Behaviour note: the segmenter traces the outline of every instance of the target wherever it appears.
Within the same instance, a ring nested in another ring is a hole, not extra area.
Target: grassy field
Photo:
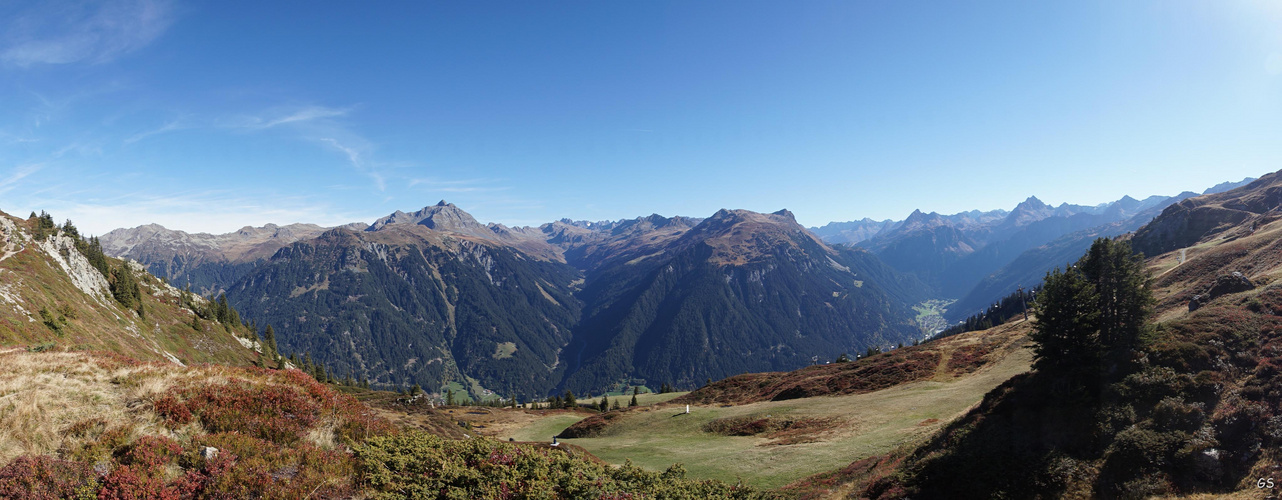
[[[564,429],[584,418],[584,415],[564,413],[538,419],[526,426],[510,431],[509,437],[517,441],[526,441],[537,442],[548,441]]]
[[[689,392],[683,392],[655,393],[654,392],[637,394],[638,406],[647,406],[665,402],[688,393]],[[617,399],[621,406],[627,406],[633,396],[629,392],[625,394],[609,394],[609,400],[611,404]],[[590,397],[581,397],[576,400],[582,404],[599,402],[602,396],[598,395]]]
[[[984,394],[1010,377],[1028,370],[1032,353],[1020,347],[993,364],[965,377],[941,376],[931,380],[907,384],[872,393],[833,397],[821,397],[723,407],[695,407],[686,415],[684,405],[657,405],[630,412],[607,428],[601,437],[564,440],[583,447],[608,462],[621,463],[627,460],[648,469],[661,470],[673,463],[682,463],[692,477],[744,482],[755,487],[776,488],[811,475],[843,467],[856,460],[882,453],[925,436],[978,402]],[[763,437],[733,437],[705,433],[701,427],[716,419],[747,416],[836,419],[834,423],[800,444],[778,445]],[[555,424],[539,422],[534,432],[546,433]],[[1026,325],[1008,325],[1000,328],[1026,328]]]

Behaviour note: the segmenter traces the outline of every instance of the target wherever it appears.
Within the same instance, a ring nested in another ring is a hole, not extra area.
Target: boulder
[[[218,448],[205,446],[207,447],[201,447],[200,452],[201,456],[206,460],[211,460],[218,456],[219,450]]]
[[[1215,280],[1205,292],[1193,296],[1188,305],[1190,312],[1194,311],[1218,297],[1226,294],[1237,293],[1254,289],[1255,285],[1244,275],[1240,272],[1233,272],[1232,274],[1219,276]]]

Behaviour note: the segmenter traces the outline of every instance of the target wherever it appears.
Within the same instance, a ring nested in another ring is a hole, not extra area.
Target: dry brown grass
[[[134,363],[116,360],[85,352],[32,352],[11,350],[0,353],[0,465],[24,454],[36,455],[66,453],[98,441],[105,432],[124,430],[126,440],[146,435],[160,435],[183,441],[204,433],[197,422],[174,429],[167,428],[153,411],[150,403],[180,385],[218,385],[237,379],[243,380],[251,374],[236,368],[217,365],[206,365],[185,368],[159,363]],[[336,446],[333,422],[327,422],[310,431],[306,439],[321,448],[332,449]]]

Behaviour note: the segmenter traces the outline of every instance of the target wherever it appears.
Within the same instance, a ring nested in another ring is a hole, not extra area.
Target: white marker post
[[[687,403],[685,413],[688,414],[690,413],[690,407]]]

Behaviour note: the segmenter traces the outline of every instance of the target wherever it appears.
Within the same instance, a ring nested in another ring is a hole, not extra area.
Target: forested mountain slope
[[[311,241],[297,242],[282,249],[228,289],[228,295],[244,314],[277,328],[281,351],[306,353],[327,363],[335,372],[369,379],[371,383],[407,387],[416,383],[435,390],[447,381],[457,382],[479,397],[483,387],[507,394],[512,390],[528,399],[557,385],[564,366],[558,357],[578,316],[579,304],[569,291],[578,273],[563,263],[537,260],[515,249],[450,233],[441,233],[417,224],[393,224],[371,231],[332,230]]]
[[[579,295],[584,301],[584,319],[574,330],[567,386],[576,390],[612,384],[634,377],[656,385],[664,382],[685,388],[739,373],[791,369],[809,364],[815,356],[830,358],[840,353],[910,341],[914,332],[904,300],[925,297],[920,283],[889,279],[896,275],[866,252],[854,250],[837,251],[823,244],[797,224],[790,213],[782,211],[771,214],[723,210],[690,229],[657,254],[617,263],[590,277]]]

